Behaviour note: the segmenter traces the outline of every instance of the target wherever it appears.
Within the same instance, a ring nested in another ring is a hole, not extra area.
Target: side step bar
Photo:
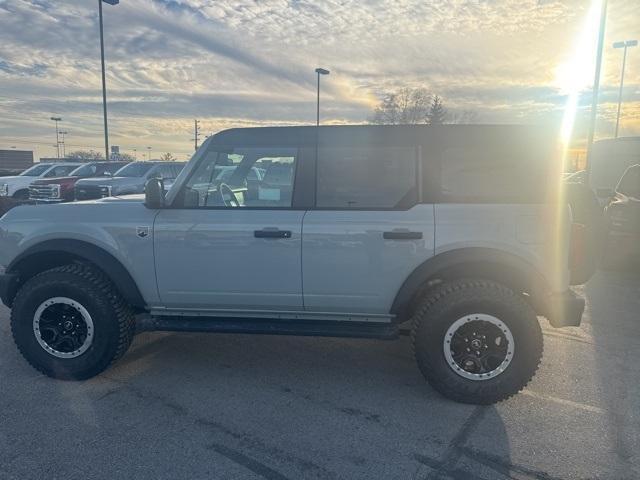
[[[335,337],[393,339],[398,338],[399,330],[396,324],[380,324],[360,322],[334,321],[317,321],[254,319],[207,317],[159,316],[144,316],[137,319],[137,332],[150,331],[197,332],[230,333],[240,333],[278,335],[314,336]]]

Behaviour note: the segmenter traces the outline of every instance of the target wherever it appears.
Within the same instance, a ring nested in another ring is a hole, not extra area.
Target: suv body
[[[108,162],[92,162],[84,164],[71,172],[67,176],[43,179],[32,182],[29,188],[29,199],[35,202],[60,203],[74,200],[74,187],[77,181],[83,178],[100,177],[110,177],[117,171],[130,162],[110,161]]]
[[[143,193],[146,182],[151,178],[161,178],[168,184],[176,178],[184,166],[185,162],[170,162],[140,161],[130,163],[114,173],[111,178],[92,178],[79,180],[75,186],[75,199],[80,200],[98,199],[111,196]]]
[[[0,280],[0,293],[5,304],[12,307],[18,346],[33,365],[49,375],[67,378],[86,378],[106,368],[129,344],[81,363],[80,347],[66,354],[74,356],[74,363],[56,354],[41,360],[42,349],[52,348],[45,338],[33,343],[36,317],[48,308],[47,299],[72,297],[72,290],[56,291],[55,281],[78,282],[78,289],[96,288],[83,297],[94,323],[102,318],[100,309],[92,304],[91,295],[108,295],[113,303],[110,320],[117,346],[132,335],[134,313],[140,329],[334,335],[389,338],[397,336],[400,324],[411,320],[417,363],[430,383],[448,397],[468,403],[493,403],[521,390],[536,370],[542,351],[542,336],[535,314],[546,316],[554,327],[579,325],[585,302],[570,291],[570,208],[557,202],[561,163],[556,156],[554,137],[542,131],[516,126],[452,126],[430,127],[344,126],[234,129],[211,136],[196,153],[165,196],[160,181],[149,180],[145,203],[135,198],[110,199],[62,205],[12,209],[0,222],[0,264],[7,268]],[[218,180],[220,167],[235,169],[223,182]],[[469,353],[459,344],[463,339],[478,348]],[[264,170],[252,180],[249,171]],[[84,311],[74,303],[73,312]]]
[[[17,176],[3,177],[0,178],[0,196],[8,197],[12,197],[17,200],[25,200],[29,198],[29,187],[31,183],[40,179],[45,179],[59,177],[67,175],[81,165],[80,163],[62,162],[58,163],[39,163],[34,165]]]

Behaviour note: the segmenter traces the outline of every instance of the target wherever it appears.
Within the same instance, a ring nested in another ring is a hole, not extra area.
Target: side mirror
[[[162,180],[155,178],[151,178],[146,182],[145,189],[145,206],[150,209],[160,209],[164,207],[164,186]]]

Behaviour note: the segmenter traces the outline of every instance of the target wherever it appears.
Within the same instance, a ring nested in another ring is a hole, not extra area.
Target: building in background
[[[0,150],[0,175],[13,175],[21,172],[33,165],[34,161],[33,152],[24,150],[8,149],[6,150]]]

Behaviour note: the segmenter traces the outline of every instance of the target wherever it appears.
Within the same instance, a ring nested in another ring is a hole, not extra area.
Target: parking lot
[[[60,382],[39,375],[22,360],[11,341],[7,308],[0,308],[0,479],[72,478],[252,478],[273,480],[319,478],[368,479],[592,479],[640,479],[640,277],[632,274],[599,273],[582,290],[588,300],[588,310],[581,329],[554,330],[545,325],[545,355],[537,377],[522,394],[497,406],[479,407],[456,404],[439,397],[424,381],[413,360],[408,337],[393,341],[235,335],[147,333],[138,336],[126,356],[105,374],[84,383]]]

